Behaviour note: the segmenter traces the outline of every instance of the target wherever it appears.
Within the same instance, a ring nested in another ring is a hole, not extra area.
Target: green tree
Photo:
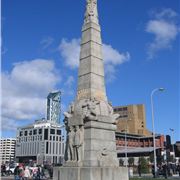
[[[123,159],[120,159],[119,161],[119,165],[122,166],[124,165],[124,163]]]
[[[143,158],[145,157],[140,157],[139,159],[139,163],[141,166],[141,172],[144,173],[148,173],[149,171],[148,163],[147,159]]]
[[[154,161],[154,154],[152,152],[149,157],[149,160],[152,164]]]
[[[128,160],[128,164],[130,165],[134,165],[134,157],[130,157]]]

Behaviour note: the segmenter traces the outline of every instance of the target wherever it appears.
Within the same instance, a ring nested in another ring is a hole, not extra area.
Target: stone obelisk
[[[63,167],[54,169],[54,180],[128,180],[127,168],[119,168],[119,163],[117,157],[115,136],[116,124],[115,122],[118,115],[114,114],[112,106],[107,99],[105,87],[104,72],[104,67],[102,53],[101,31],[98,19],[97,0],[87,0],[84,22],[82,29],[82,35],[80,57],[80,61],[78,77],[78,87],[75,101],[70,104],[68,112],[64,113],[65,117],[64,121],[66,126],[67,133],[67,137],[65,159],[65,163]]]

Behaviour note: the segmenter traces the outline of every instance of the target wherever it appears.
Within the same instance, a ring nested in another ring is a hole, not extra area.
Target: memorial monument
[[[97,0],[87,0],[87,2],[84,23],[82,29],[82,34],[78,80],[77,94],[75,100],[70,105],[68,111],[64,113],[65,118],[64,120],[67,132],[67,137],[65,155],[65,164],[61,167],[54,168],[54,172],[53,179],[56,180],[128,180],[128,170],[124,167],[119,167],[119,163],[117,157],[115,136],[116,124],[116,120],[119,115],[113,113],[113,109],[110,103],[108,102],[106,94],[104,76],[104,69],[102,53],[101,31],[98,19]]]

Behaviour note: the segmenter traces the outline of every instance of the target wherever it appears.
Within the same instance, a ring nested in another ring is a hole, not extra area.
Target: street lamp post
[[[155,132],[154,117],[154,113],[153,98],[153,94],[158,91],[164,91],[164,88],[155,88],[157,89],[153,89],[151,93],[151,105],[152,117],[152,121],[153,135],[153,144],[154,158],[154,179],[156,176],[157,172],[157,168],[156,153],[156,147]]]
[[[125,156],[126,168],[127,168],[128,159],[127,158],[127,121],[126,119],[126,123],[125,134]]]
[[[170,128],[170,130],[172,133],[171,137],[172,135],[172,142],[171,145],[172,143],[173,156],[173,162],[175,160],[175,156],[174,145],[174,129]]]

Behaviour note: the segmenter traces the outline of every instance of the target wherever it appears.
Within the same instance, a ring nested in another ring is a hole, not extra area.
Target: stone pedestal
[[[53,176],[53,180],[128,180],[128,169],[124,167],[55,167],[54,170]]]

